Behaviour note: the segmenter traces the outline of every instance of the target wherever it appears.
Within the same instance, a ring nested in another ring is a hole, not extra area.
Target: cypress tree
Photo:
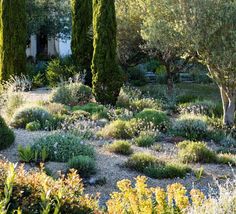
[[[93,92],[97,101],[103,104],[110,104],[115,105],[121,89],[123,81],[122,73],[118,65],[117,60],[117,51],[116,53],[117,46],[116,33],[117,29],[115,9],[115,0],[93,0],[93,21],[94,43],[93,41],[94,50],[92,63],[93,85]]]
[[[86,83],[91,86],[92,86],[91,62],[92,61],[93,49],[92,28],[92,0],[71,0],[72,18],[72,41],[71,46],[73,57],[75,61],[81,68],[86,70],[87,72],[86,79]]]
[[[27,38],[26,15],[26,4],[25,0],[0,0],[0,80],[8,80],[11,75],[19,75],[26,72],[26,46]]]

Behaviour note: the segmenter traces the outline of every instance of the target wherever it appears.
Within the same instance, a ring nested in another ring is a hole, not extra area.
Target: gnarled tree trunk
[[[230,93],[226,91],[223,87],[220,87],[221,99],[222,99],[223,109],[223,121],[224,125],[229,126],[233,126],[234,124],[234,116],[236,108],[236,91],[234,91]]]

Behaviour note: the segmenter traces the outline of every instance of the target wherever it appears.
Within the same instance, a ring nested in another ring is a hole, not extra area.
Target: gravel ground
[[[93,180],[102,179],[107,182],[103,185],[86,185],[85,191],[88,193],[94,193],[99,192],[101,195],[101,205],[108,199],[111,192],[117,191],[116,182],[123,179],[130,179],[133,181],[140,173],[128,170],[123,166],[127,159],[127,157],[110,153],[102,146],[107,142],[101,141],[93,141],[88,143],[93,145],[97,153],[96,161],[97,163],[97,174],[90,179]],[[192,174],[187,175],[185,179],[175,178],[177,179],[165,179],[161,180],[148,178],[148,185],[153,187],[158,186],[165,188],[169,184],[178,182],[184,184],[189,189],[194,187],[200,189],[207,194],[211,188],[210,185],[215,188],[216,180],[223,182],[228,178],[233,176],[232,170],[228,165],[206,164],[203,165],[198,164],[190,166],[194,169],[198,169],[204,166],[204,176],[199,180]],[[33,144],[38,138],[51,134],[50,132],[41,131],[39,132],[30,132],[23,130],[14,130],[16,137],[15,143],[8,149],[0,152],[0,158],[5,158],[14,163],[19,161],[17,150],[18,146],[21,145],[25,146]],[[134,147],[134,151],[149,152],[161,159],[165,159],[176,160],[176,146],[172,143],[161,142],[162,150],[159,152],[142,148]],[[33,102],[39,100],[48,100],[50,91],[45,89],[41,89],[36,91],[25,93],[27,99]],[[50,162],[45,165],[52,173],[52,174],[56,176],[58,171],[67,172],[67,164]],[[31,165],[26,165],[26,169],[30,169]]]

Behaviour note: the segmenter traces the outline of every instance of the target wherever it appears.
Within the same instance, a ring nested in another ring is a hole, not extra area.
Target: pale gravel
[[[129,179],[133,181],[140,173],[135,172],[127,169],[123,166],[127,159],[125,156],[113,154],[107,151],[103,145],[108,142],[100,141],[87,142],[93,145],[97,153],[96,159],[97,167],[97,173],[93,178],[97,179],[106,178],[106,184],[102,186],[91,186],[89,185],[84,188],[87,193],[93,193],[99,192],[101,195],[101,204],[104,205],[104,202],[108,199],[111,192],[117,191],[116,185],[117,181],[124,179]],[[199,180],[191,174],[187,175],[185,179],[165,179],[161,180],[148,178],[148,185],[153,187],[158,186],[165,188],[169,184],[178,182],[184,184],[188,190],[194,187],[201,189],[206,195],[209,191],[209,185],[215,186],[215,179],[224,182],[226,177],[233,177],[232,169],[228,165],[205,164],[204,165],[196,164],[191,166],[194,169],[198,169],[202,166],[204,167],[205,175]],[[31,145],[38,139],[44,136],[51,134],[51,132],[42,131],[36,132],[29,132],[25,130],[14,130],[16,137],[15,143],[9,148],[3,151],[0,151],[0,158],[5,158],[14,163],[19,161],[17,150],[18,146],[20,145],[24,146]],[[162,152],[156,152],[152,150],[143,148],[133,147],[136,152],[149,152],[161,159],[176,160],[176,148],[174,144],[164,142],[160,142],[163,146]],[[40,89],[35,91],[24,93],[25,97],[28,102],[45,101],[49,100],[51,91],[46,89]],[[61,163],[50,162],[45,165],[52,171],[52,174],[56,176],[58,171],[67,172],[67,164]],[[31,165],[26,165],[27,170],[31,168]],[[233,169],[236,170],[235,166]]]

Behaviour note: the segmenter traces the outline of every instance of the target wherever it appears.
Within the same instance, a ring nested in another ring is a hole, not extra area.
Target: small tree
[[[92,85],[91,64],[93,53],[92,27],[92,0],[71,0],[72,14],[72,44],[71,42],[72,53],[75,60],[81,68],[87,70],[86,81],[88,85]]]
[[[16,1],[14,0],[1,0],[0,3],[0,80],[8,80],[11,75],[19,75],[26,72],[26,45],[27,40],[26,17],[26,7],[25,0]]]
[[[182,27],[182,31],[189,39],[191,45],[188,46],[188,52],[194,51],[198,53],[198,60],[207,65],[211,76],[220,89],[224,114],[223,121],[225,125],[230,126],[234,125],[234,120],[236,96],[236,22],[236,0],[205,0],[200,3],[196,0],[186,1],[188,0],[182,0],[179,5],[179,9],[176,14]]]
[[[115,5],[114,0],[93,0],[93,21],[94,41],[93,45],[94,47],[94,51],[92,63],[93,85],[93,92],[97,101],[103,104],[116,104],[117,98],[119,95],[121,87],[123,83],[122,79],[123,79],[121,71],[118,66],[117,61],[116,46],[117,48],[116,39],[116,20]]]
[[[165,1],[153,0],[140,0],[140,4],[146,6],[146,11],[143,16],[143,23],[142,27],[141,34],[143,38],[146,42],[146,46],[144,48],[148,51],[150,55],[157,58],[166,68],[167,74],[167,85],[169,94],[172,95],[173,93],[173,79],[174,75],[184,69],[188,64],[189,57],[182,60],[180,59],[185,57],[184,56],[186,48],[185,48],[188,42],[187,38],[178,30],[172,26],[175,16],[173,8],[176,7],[173,0],[171,5],[169,0]]]

